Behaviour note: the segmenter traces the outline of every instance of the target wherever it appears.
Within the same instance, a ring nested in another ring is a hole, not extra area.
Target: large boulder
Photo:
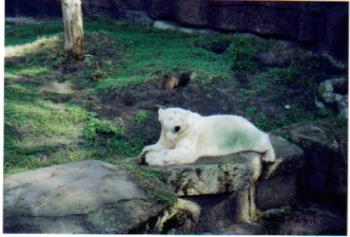
[[[270,135],[271,142],[275,150],[277,160],[276,164],[268,165],[264,168],[262,176],[256,184],[256,205],[258,209],[262,210],[279,207],[296,203],[298,196],[298,188],[297,177],[304,163],[304,153],[302,149],[279,136]]]
[[[5,178],[4,187],[4,230],[8,233],[107,233],[123,234],[136,231],[139,226],[154,218],[167,208],[169,204],[157,200],[130,172],[110,164],[94,160],[84,161],[54,166],[12,175]]]
[[[346,138],[335,137],[334,135],[336,132],[333,127],[335,125],[324,123],[316,125],[305,123],[298,123],[283,128],[278,132],[303,148],[305,152],[305,164],[302,177],[305,194],[310,195],[316,194],[319,193],[334,195],[346,195],[347,191],[347,156],[346,152],[347,148],[346,143]]]
[[[308,150],[313,149],[317,151],[327,150],[329,152],[337,152],[339,148],[339,144],[337,140],[327,134],[325,130],[319,126],[311,124],[305,123],[297,123],[281,128],[279,133],[283,135],[296,144],[300,145],[303,149]]]

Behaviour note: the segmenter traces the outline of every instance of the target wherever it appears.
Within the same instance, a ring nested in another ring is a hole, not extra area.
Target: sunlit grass
[[[39,76],[46,75],[50,73],[50,69],[48,67],[44,67],[41,66],[37,67],[33,67],[24,69],[19,71],[18,74],[25,76]]]
[[[27,54],[37,52],[41,50],[44,50],[48,48],[53,47],[58,44],[58,37],[59,36],[55,35],[53,36],[45,37],[45,36],[34,41],[29,43],[19,45],[9,46],[5,47],[5,58],[26,56],[25,55]]]

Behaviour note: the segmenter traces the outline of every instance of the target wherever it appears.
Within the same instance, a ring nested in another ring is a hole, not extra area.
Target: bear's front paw
[[[152,166],[160,166],[164,165],[164,160],[160,157],[158,156],[160,155],[156,152],[149,152],[145,154],[145,163]]]
[[[139,162],[137,162],[141,165],[147,165],[146,161],[145,160],[146,154],[152,151],[154,151],[155,147],[154,145],[147,145],[149,146],[145,146],[142,150],[139,156]]]

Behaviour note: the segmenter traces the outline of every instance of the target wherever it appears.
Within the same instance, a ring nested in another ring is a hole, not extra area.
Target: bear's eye
[[[175,134],[176,133],[180,131],[181,127],[179,126],[175,126],[174,129]]]

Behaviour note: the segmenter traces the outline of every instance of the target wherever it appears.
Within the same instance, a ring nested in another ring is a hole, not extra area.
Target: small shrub
[[[301,76],[299,71],[297,67],[295,66],[288,66],[290,67],[280,68],[269,68],[266,72],[266,77],[270,77],[270,80],[272,80],[280,84],[282,84],[289,85],[294,83],[300,79],[301,79]]]
[[[325,118],[332,118],[330,117],[334,116],[334,112],[326,108],[321,108],[323,109],[319,109],[317,113],[320,117]]]
[[[84,135],[85,139],[94,141],[98,139],[101,134],[108,134],[112,135],[123,136],[124,134],[124,128],[121,123],[115,124],[109,121],[105,120],[101,120],[94,117],[91,117],[87,122],[86,126],[84,130]]]
[[[246,106],[245,111],[248,115],[252,115],[256,114],[257,110],[256,107],[247,107]]]
[[[271,131],[277,127],[275,121],[274,121],[270,118],[264,114],[263,113],[259,113],[256,118],[254,122],[258,128],[259,128],[265,131]]]
[[[254,60],[254,55],[258,52],[258,48],[256,44],[253,40],[248,39],[241,36],[237,36],[235,37],[234,37],[233,41],[227,49],[227,54],[229,55],[230,59],[232,62],[232,69],[237,70],[243,70],[252,72],[253,71],[257,69],[257,64]]]

